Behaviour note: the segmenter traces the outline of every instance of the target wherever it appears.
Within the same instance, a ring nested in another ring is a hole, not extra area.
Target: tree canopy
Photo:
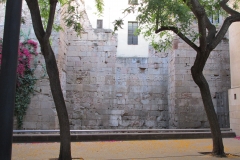
[[[66,7],[64,10],[63,16],[63,20],[64,20],[66,26],[70,28],[72,27],[77,33],[79,36],[84,29],[81,23],[80,22],[81,18],[83,18],[82,15],[84,14],[82,10],[81,12],[79,9],[80,5],[77,0],[59,0],[59,3],[61,7]],[[45,29],[46,29],[48,21],[50,10],[50,1],[48,0],[38,0],[39,6],[43,24]],[[95,6],[97,9],[100,16],[102,14],[104,5],[103,0],[95,0]],[[53,27],[54,30],[58,31],[62,29],[60,25],[58,25],[54,24]]]
[[[235,16],[240,14],[236,10],[240,1],[238,0],[231,0],[231,8],[228,4],[229,0],[141,0],[138,4],[134,4],[123,11],[129,14],[134,12],[138,12],[137,20],[139,24],[137,34],[142,34],[151,41],[151,45],[156,49],[161,50],[165,50],[170,47],[173,39],[173,35],[170,31],[174,32],[194,49],[196,50],[197,46],[198,45],[194,43],[201,37],[206,37],[208,39],[209,46],[212,50],[219,43],[219,39],[222,39],[231,23],[240,20]],[[215,20],[219,19],[219,16],[226,17],[220,30],[215,28],[220,28],[219,24],[213,23],[211,19]],[[119,19],[114,22],[116,31],[123,23],[123,19]],[[201,25],[202,30],[200,32],[194,28],[194,24]],[[158,34],[152,34],[154,33],[160,33]],[[198,13],[201,12],[201,15]]]

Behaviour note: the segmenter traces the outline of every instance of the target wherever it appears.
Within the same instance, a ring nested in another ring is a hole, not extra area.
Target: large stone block
[[[146,126],[150,128],[155,127],[157,126],[157,122],[154,120],[146,120],[145,123]]]
[[[37,129],[37,122],[23,122],[23,128],[26,129]]]

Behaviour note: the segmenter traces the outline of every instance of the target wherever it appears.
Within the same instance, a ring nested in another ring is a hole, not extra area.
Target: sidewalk
[[[199,152],[211,152],[212,148],[212,139],[191,139],[189,140],[164,140],[142,141],[114,141],[92,142],[73,142],[71,146],[72,146],[72,158],[75,160],[83,159],[86,160],[148,160],[168,159],[173,160],[188,160],[215,159],[219,159],[214,157],[207,155],[200,154]],[[14,143],[12,151],[12,160],[50,160],[58,157],[59,151],[59,143]],[[233,138],[225,138],[224,140],[225,152],[239,156],[229,156],[223,159],[240,159],[240,140]]]

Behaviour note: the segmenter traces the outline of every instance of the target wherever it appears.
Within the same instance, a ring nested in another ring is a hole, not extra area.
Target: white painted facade
[[[103,29],[114,29],[113,22],[116,20],[124,17],[123,10],[130,6],[128,3],[128,0],[104,0],[104,12],[102,16],[100,17],[96,14],[97,12],[95,5],[95,0],[89,0],[85,1],[85,8],[88,16],[93,28],[97,28],[97,20],[99,19],[103,20]],[[142,35],[138,35],[138,45],[128,45],[128,22],[136,22],[136,17],[137,13],[128,15],[124,18],[124,22],[123,29],[119,29],[116,33],[118,34],[118,39],[117,56],[120,57],[148,57],[148,52],[149,42],[146,41]]]

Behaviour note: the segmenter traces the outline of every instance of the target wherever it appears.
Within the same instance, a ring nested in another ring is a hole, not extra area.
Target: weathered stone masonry
[[[71,129],[131,128],[200,128],[209,127],[203,106],[199,89],[193,81],[191,75],[190,69],[193,64],[196,54],[189,46],[179,39],[173,40],[173,48],[165,53],[160,53],[149,47],[149,57],[134,57],[130,58],[122,57],[116,57],[118,42],[117,35],[112,35],[110,30],[93,29],[85,13],[82,23],[85,29],[81,36],[77,36],[73,30],[66,27],[61,19],[61,15],[59,12],[59,22],[64,29],[58,33],[53,33],[53,47],[58,64],[62,88],[67,106],[70,121]],[[35,91],[25,117],[23,129],[58,129],[58,120],[49,85],[48,77],[41,78],[44,72],[44,58],[40,55],[35,73],[38,78]],[[216,105],[215,93],[226,91],[230,87],[228,41],[223,41],[211,54],[205,68],[204,73],[209,83],[214,103]],[[23,28],[31,28],[30,20]],[[34,38],[33,29],[30,35]],[[25,11],[27,17],[29,13]]]
[[[199,89],[192,79],[191,73],[190,69],[194,62],[196,54],[194,50],[192,49],[185,43],[181,40],[177,39],[173,42],[174,49],[172,53],[169,57],[169,91],[168,103],[169,111],[169,128],[196,128],[209,127],[208,121],[204,109]],[[213,100],[214,105],[216,108],[216,92],[226,92],[230,86],[229,57],[229,51],[228,41],[223,40],[217,47],[210,55],[206,65],[203,72],[209,84],[211,93]]]
[[[74,40],[76,44],[86,44],[83,46],[79,47],[80,53],[73,49],[68,52],[67,70],[67,99],[69,102],[68,109],[73,129],[100,128],[165,128],[168,126],[167,117],[167,81],[168,77],[167,72],[167,59],[164,54],[163,58],[161,57],[143,58],[126,58],[116,57],[116,51],[117,45],[116,36],[114,36],[110,33],[102,33],[105,32],[109,32],[107,30],[99,32],[98,30],[92,30],[85,35],[86,39],[81,38],[78,43]],[[92,32],[95,32],[96,37],[92,37]],[[90,38],[86,35],[90,34]]]
[[[67,55],[67,94],[68,108],[71,121],[71,125],[73,129],[88,129],[111,128],[204,128],[209,126],[203,106],[199,89],[193,81],[191,74],[190,69],[195,59],[196,53],[186,44],[179,39],[174,40],[174,48],[167,53],[158,53],[149,47],[149,57],[143,58],[132,58],[116,57],[117,41],[117,37],[112,35],[108,30],[96,30],[89,28],[80,39],[74,36],[74,32],[70,33],[71,40],[69,40],[70,48]],[[214,103],[216,105],[215,93],[226,91],[229,87],[229,65],[228,42],[223,41],[211,54],[205,68],[204,73],[209,83]]]

